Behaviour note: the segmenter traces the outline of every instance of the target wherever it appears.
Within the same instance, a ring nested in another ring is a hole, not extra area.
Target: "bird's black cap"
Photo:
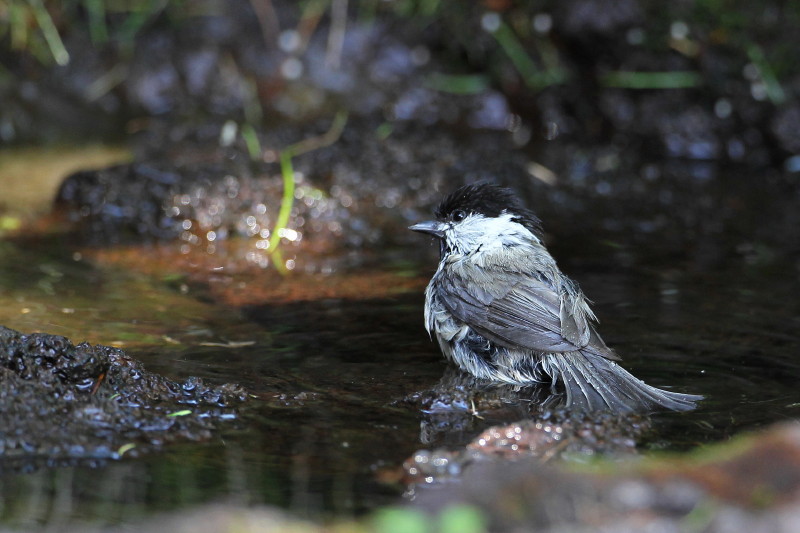
[[[504,213],[512,214],[514,220],[523,225],[536,235],[541,236],[541,223],[537,216],[530,210],[522,206],[516,194],[510,189],[489,183],[480,183],[463,186],[446,197],[437,208],[435,212],[436,218],[441,221],[452,220],[459,211],[468,214],[480,214],[486,217],[497,217]]]

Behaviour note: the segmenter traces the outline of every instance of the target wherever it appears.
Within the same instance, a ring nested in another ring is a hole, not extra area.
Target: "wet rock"
[[[570,413],[554,411],[532,420],[526,420],[503,427],[492,427],[474,439],[466,448],[487,455],[492,455],[508,459],[513,459],[528,455],[548,460],[554,456],[565,455],[580,457],[602,454],[607,456],[635,453],[637,440],[648,426],[647,418],[638,416],[621,416],[608,414],[576,415]]]
[[[226,420],[236,417],[235,407],[247,399],[245,391],[237,385],[208,386],[197,378],[189,378],[182,384],[149,372],[137,361],[118,349],[84,343],[75,345],[63,337],[44,334],[25,335],[0,325],[0,470],[13,470],[90,460],[115,459],[124,454],[135,455],[161,448],[164,444],[181,440],[198,441],[210,439]]]
[[[796,423],[787,423],[755,436],[742,437],[735,443],[705,450],[696,456],[639,462],[616,462],[596,471],[545,465],[535,459],[508,461],[476,461],[465,467],[460,482],[450,484],[447,491],[426,489],[422,484],[415,489],[414,506],[433,513],[455,503],[475,506],[488,518],[491,531],[516,531],[531,530],[555,532],[576,531],[641,531],[655,528],[666,531],[685,531],[689,526],[712,532],[757,530],[775,533],[793,531],[797,526],[797,507],[800,502],[800,426]]]
[[[180,228],[165,215],[161,205],[179,184],[181,177],[176,173],[157,169],[146,165],[120,165],[97,171],[84,171],[73,174],[62,184],[57,197],[57,205],[63,205],[68,212],[68,217],[72,222],[81,221],[83,231],[94,240],[115,242],[124,241],[126,233],[148,235],[154,238],[166,238],[175,237]]]

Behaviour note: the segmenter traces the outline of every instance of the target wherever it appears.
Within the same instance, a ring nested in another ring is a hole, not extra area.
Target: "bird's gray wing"
[[[508,348],[520,348],[546,352],[569,352],[582,348],[594,338],[600,339],[593,332],[585,316],[579,311],[576,317],[572,317],[571,300],[563,304],[560,293],[548,283],[532,277],[515,273],[498,273],[491,278],[491,283],[485,287],[475,283],[466,283],[458,274],[443,272],[438,281],[440,298],[445,307],[459,320],[467,324],[478,333],[490,340]]]

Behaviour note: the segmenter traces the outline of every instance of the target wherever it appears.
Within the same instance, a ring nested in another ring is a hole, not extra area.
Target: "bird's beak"
[[[417,223],[409,227],[410,230],[422,233],[426,233],[443,240],[445,236],[445,224],[435,220]]]

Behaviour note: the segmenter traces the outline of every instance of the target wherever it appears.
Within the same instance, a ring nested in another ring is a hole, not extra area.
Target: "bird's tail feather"
[[[663,408],[679,411],[687,411],[695,408],[695,402],[702,400],[703,396],[669,392],[650,386],[638,379],[614,362],[605,358],[579,351],[569,353],[547,354],[542,358],[542,368],[552,379],[554,385],[560,380],[566,390],[566,407],[586,411],[609,410],[617,412],[645,412]]]

